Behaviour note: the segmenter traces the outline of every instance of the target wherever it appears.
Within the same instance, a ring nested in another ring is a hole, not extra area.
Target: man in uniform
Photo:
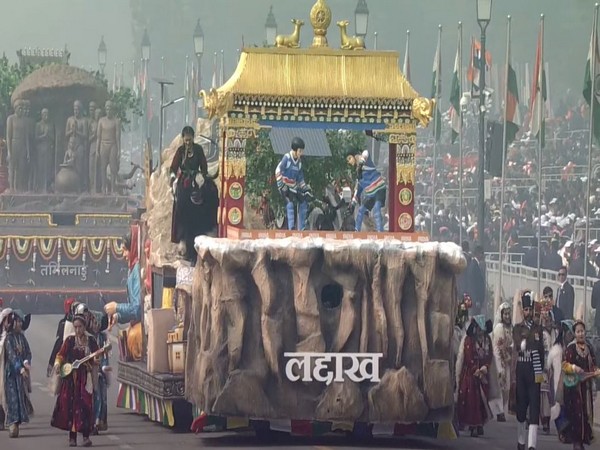
[[[515,325],[513,329],[514,355],[516,359],[515,385],[516,403],[515,407],[518,424],[518,450],[525,450],[527,435],[527,423],[529,424],[528,445],[529,450],[536,448],[538,427],[540,414],[540,389],[544,376],[544,351],[543,330],[539,324],[534,323],[534,299],[531,290],[525,290],[521,296],[521,305],[523,313],[523,322]],[[526,419],[529,408],[529,420]]]
[[[298,215],[297,228],[301,231],[305,229],[306,220],[308,208],[307,198],[312,196],[310,189],[305,183],[301,160],[305,145],[304,141],[298,137],[293,137],[291,144],[291,151],[284,155],[277,167],[275,172],[278,189],[285,200],[287,213],[288,229],[293,231],[295,223],[295,204],[298,203]]]
[[[355,231],[361,232],[363,217],[367,211],[373,211],[374,218],[377,232],[383,232],[383,219],[381,209],[385,204],[386,195],[387,189],[383,178],[377,169],[367,150],[360,153],[351,150],[347,155],[347,163],[357,169],[357,183],[352,202],[353,205],[360,204],[355,224]]]

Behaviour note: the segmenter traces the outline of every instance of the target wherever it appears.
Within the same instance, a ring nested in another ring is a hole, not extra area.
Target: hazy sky
[[[36,0],[0,0],[0,5],[4,5],[1,23],[0,49],[13,59],[17,49],[25,46],[62,48],[66,43],[72,54],[71,64],[97,68],[97,48],[102,34],[108,48],[108,72],[112,74],[113,63],[125,62],[126,82],[131,82],[131,67],[133,58],[139,58],[139,35],[134,36],[131,3],[141,1],[148,18],[150,38],[153,44],[153,72],[159,71],[160,52],[165,54],[168,75],[183,77],[185,54],[193,54],[192,35],[196,19],[201,19],[205,35],[206,47],[203,62],[203,79],[209,81],[212,75],[212,53],[224,49],[228,76],[232,72],[236,53],[243,36],[246,44],[261,44],[264,37],[264,25],[269,5],[275,4],[274,10],[280,33],[290,33],[291,27],[290,18],[295,17],[305,20],[302,41],[305,47],[313,36],[308,17],[313,0],[178,0],[187,7],[179,17],[172,9],[177,3],[172,0]],[[584,66],[588,48],[594,0],[495,0],[492,24],[489,28],[488,39],[495,62],[504,62],[506,14],[513,14],[513,59],[517,63],[534,60],[539,13],[546,12],[546,60],[550,65],[550,85],[554,95],[561,93],[570,85],[577,93],[581,90]],[[372,46],[372,31],[378,31],[379,48],[404,52],[406,29],[411,29],[413,85],[424,95],[429,95],[432,62],[436,44],[437,24],[443,24],[443,98],[447,101],[449,82],[456,49],[456,24],[461,19],[464,23],[464,64],[467,64],[469,38],[472,33],[479,34],[475,18],[475,0],[367,0],[370,12],[368,45]],[[345,18],[351,20],[350,31],[354,31],[354,10],[357,0],[328,0],[335,21]],[[339,46],[339,32],[334,23],[329,32],[330,45]],[[172,17],[163,24],[156,24],[156,17]]]

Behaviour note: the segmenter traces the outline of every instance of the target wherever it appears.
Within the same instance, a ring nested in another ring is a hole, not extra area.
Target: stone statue
[[[91,153],[91,149],[92,135],[95,135],[96,130],[93,123],[95,120],[95,112],[97,108],[96,102],[90,101],[88,108],[88,113],[86,118],[86,122],[87,140],[84,156],[83,166],[85,171],[87,171],[84,178],[87,182],[85,187],[91,192],[93,192],[92,185],[90,170]],[[97,126],[97,122],[95,125]]]
[[[65,136],[68,148],[72,140],[73,142],[72,148],[74,152],[74,167],[78,174],[79,174],[82,185],[85,189],[88,172],[88,169],[84,165],[86,158],[85,154],[88,149],[88,122],[82,115],[82,105],[80,101],[76,100],[73,108],[74,114],[67,119]]]
[[[102,109],[96,106],[95,102],[90,102],[89,109],[88,125],[89,145],[89,161],[88,165],[89,171],[89,189],[91,193],[97,193],[99,190],[100,177],[98,175],[97,155],[96,151],[97,141],[97,128],[98,122],[102,114]]]
[[[24,105],[22,100],[17,100],[14,105],[15,113],[8,117],[6,129],[7,135],[7,146],[9,165],[9,182],[11,191],[26,191],[28,186],[28,168],[30,157],[30,136],[28,126],[28,121],[24,115]]]
[[[102,193],[107,194],[116,191],[117,176],[111,176],[111,180],[108,179],[107,172],[107,167],[110,167],[111,174],[118,174],[121,150],[120,144],[121,136],[121,124],[119,119],[115,117],[113,103],[108,100],[105,105],[106,116],[99,119],[97,129],[96,137],[97,141],[96,152],[96,160],[98,164],[101,177],[101,185]]]
[[[62,166],[69,167],[76,169],[76,164],[77,154],[75,146],[76,145],[74,140],[69,140],[65,153],[63,162]]]
[[[41,110],[41,120],[35,126],[36,160],[35,173],[36,171],[36,182],[34,186],[35,191],[47,192],[54,174],[55,156],[54,150],[55,142],[55,132],[54,125],[49,122],[49,111],[46,107]]]
[[[29,160],[27,172],[28,180],[28,190],[34,191],[36,162],[35,131],[35,121],[33,117],[31,117],[31,101],[24,99],[23,102],[23,116],[26,120],[27,124],[27,129],[29,144]]]

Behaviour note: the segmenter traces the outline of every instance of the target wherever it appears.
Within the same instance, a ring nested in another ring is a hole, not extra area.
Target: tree
[[[137,119],[143,115],[141,108],[141,98],[135,94],[131,88],[121,88],[113,91],[109,91],[109,100],[112,101],[115,111],[115,115],[120,119],[123,130],[129,130],[133,120],[134,126],[137,122]],[[93,73],[97,80],[101,82],[108,90],[108,81],[105,76],[98,71]]]
[[[27,75],[37,68],[33,66],[26,66],[22,67],[18,64],[10,64],[8,58],[4,55],[0,60],[0,138],[6,135],[6,121],[12,110],[11,97],[14,90]]]
[[[306,183],[311,186],[312,191],[316,198],[321,198],[325,191],[325,187],[333,181],[346,180],[352,180],[352,172],[346,162],[346,154],[348,150],[364,149],[365,143],[365,134],[343,130],[328,130],[327,139],[332,153],[332,157],[303,157],[303,169]],[[252,206],[256,206],[261,196],[264,192],[268,193],[273,203],[282,203],[281,197],[278,193],[274,174],[276,167],[283,156],[274,153],[267,130],[261,130],[257,139],[249,141],[246,147],[247,169],[246,189]]]

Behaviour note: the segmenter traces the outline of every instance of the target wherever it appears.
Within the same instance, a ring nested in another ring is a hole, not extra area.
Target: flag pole
[[[584,293],[583,302],[584,308],[583,317],[584,323],[587,318],[588,276],[589,241],[590,229],[590,205],[592,169],[592,155],[594,131],[594,112],[596,99],[595,92],[596,88],[595,84],[596,80],[596,60],[598,49],[598,39],[597,32],[599,5],[597,2],[594,7],[594,14],[592,36],[592,48],[590,73],[591,77],[590,106],[590,125],[588,147],[588,160],[587,183],[586,210],[585,237],[584,275]]]
[[[441,23],[438,27],[438,43],[435,57],[436,61],[436,77],[434,115],[434,126],[433,133],[434,137],[432,169],[432,203],[431,214],[430,235],[430,239],[433,239],[434,229],[435,205],[436,177],[437,142],[437,131],[439,116],[438,112],[439,106],[440,87],[441,55],[441,45],[442,27]]]
[[[502,156],[501,185],[500,216],[499,247],[499,281],[494,304],[494,312],[499,307],[500,301],[503,295],[503,269],[504,237],[503,229],[504,219],[504,213],[506,164],[507,140],[507,122],[508,100],[508,82],[510,61],[511,29],[511,16],[507,15],[507,20],[506,62],[504,84],[504,116],[503,133]]]
[[[406,79],[410,82],[409,52],[410,46],[410,30],[407,30],[406,35],[407,33],[406,40],[404,59],[403,68],[403,73]]]
[[[183,110],[184,114],[183,114],[185,126],[189,123],[189,79],[188,81],[189,73],[189,55],[186,55],[186,59],[184,79],[184,95]]]
[[[539,97],[538,116],[539,131],[538,144],[538,223],[537,230],[538,234],[537,245],[537,291],[538,299],[541,299],[541,235],[542,229],[541,222],[542,182],[542,145],[544,138],[545,128],[543,124],[544,109],[545,109],[543,78],[544,70],[544,60],[543,56],[544,46],[544,14],[540,15],[540,56],[537,87],[540,93]],[[533,95],[537,95],[537,92]]]
[[[459,111],[455,112],[459,114],[460,127],[459,132],[459,239],[460,245],[462,245],[463,235],[463,204],[464,200],[463,195],[463,176],[464,172],[463,163],[464,152],[463,139],[463,110],[462,105],[459,104]],[[459,64],[458,71],[459,94],[462,98],[463,89],[462,80],[462,43],[463,39],[462,28],[462,22],[459,20],[458,27],[458,31],[459,35],[458,40]]]

